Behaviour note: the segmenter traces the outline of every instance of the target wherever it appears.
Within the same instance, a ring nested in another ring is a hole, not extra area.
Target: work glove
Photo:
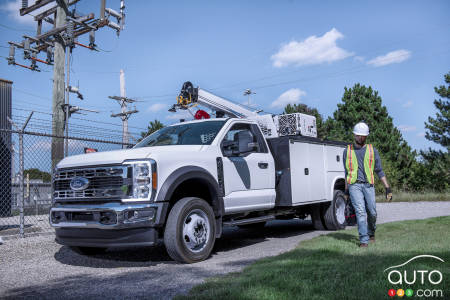
[[[393,197],[391,188],[389,187],[385,189],[386,191],[386,200],[389,202],[391,202]]]
[[[348,200],[350,196],[349,190],[347,188],[344,193],[344,196],[346,200]]]

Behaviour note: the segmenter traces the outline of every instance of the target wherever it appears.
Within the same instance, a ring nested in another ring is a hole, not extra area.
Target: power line
[[[97,123],[99,124],[110,125],[118,127],[122,127],[122,125],[113,123],[100,121],[96,120],[90,120],[90,119],[74,117],[72,115],[71,119],[75,120],[79,120],[85,122]],[[28,113],[32,111],[35,113],[43,114],[51,116],[54,115],[51,113],[34,110],[19,108],[13,107],[12,109],[14,110],[28,112]],[[134,128],[134,129],[146,131],[148,129],[146,128],[133,126],[129,126],[129,128]],[[131,133],[136,133],[137,135],[137,132],[133,132]],[[32,120],[36,119],[38,118],[34,118]]]
[[[20,29],[11,27],[0,23],[0,27],[14,31],[22,32],[23,31],[34,32],[33,30],[27,29]]]
[[[38,113],[50,115],[52,116],[53,115],[52,113],[44,112],[33,110],[18,108],[13,107],[12,110],[16,110],[29,112],[33,111],[34,113]]]

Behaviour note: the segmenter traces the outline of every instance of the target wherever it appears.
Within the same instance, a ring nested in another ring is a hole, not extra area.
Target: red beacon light
[[[197,111],[194,116],[194,117],[196,120],[205,119],[210,119],[210,116],[206,111],[202,110],[197,110]]]

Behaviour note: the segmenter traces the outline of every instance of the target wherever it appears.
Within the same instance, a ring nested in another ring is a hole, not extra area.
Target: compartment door
[[[309,178],[310,200],[321,200],[326,199],[326,188],[325,153],[325,145],[319,144],[308,144],[309,148]]]
[[[290,163],[291,181],[292,203],[294,205],[304,202],[308,202],[311,198],[310,193],[310,177],[309,162],[310,158],[309,149],[309,144],[305,143],[294,142],[289,144],[290,150]]]

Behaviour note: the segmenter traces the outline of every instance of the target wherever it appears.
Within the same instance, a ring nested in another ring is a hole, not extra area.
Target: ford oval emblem
[[[74,177],[70,182],[70,186],[72,190],[78,191],[86,189],[89,185],[89,181],[87,178],[81,177]]]

